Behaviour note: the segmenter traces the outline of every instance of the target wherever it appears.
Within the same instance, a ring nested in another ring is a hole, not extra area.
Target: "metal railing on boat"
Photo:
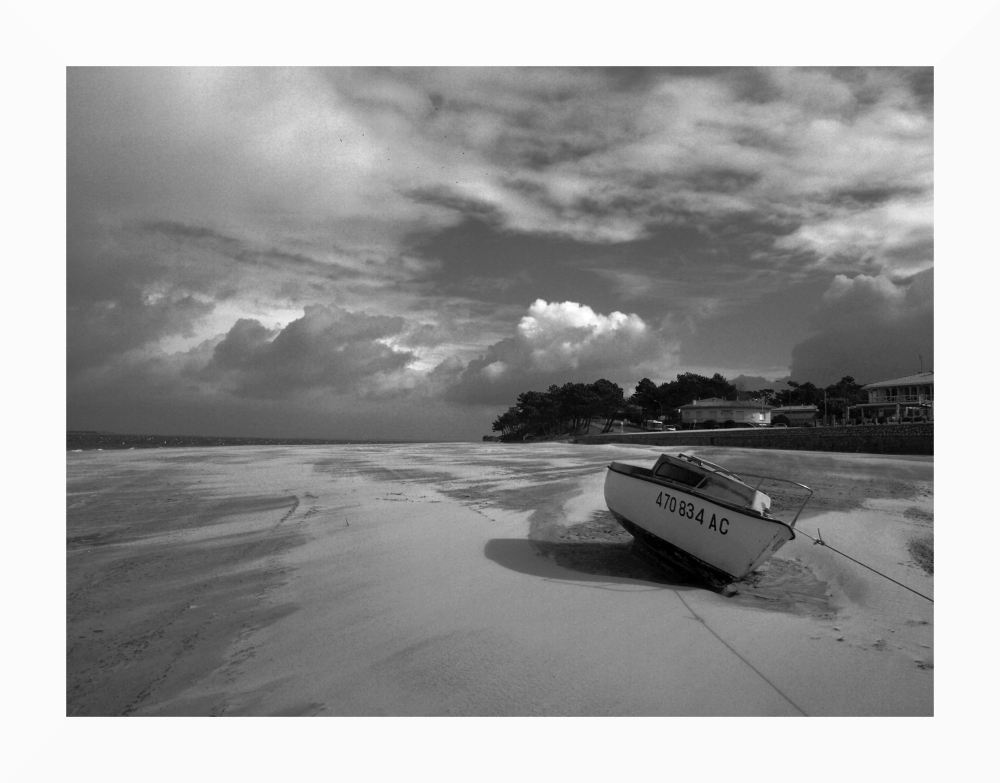
[[[756,492],[765,481],[773,481],[794,486],[804,490],[808,493],[789,524],[790,527],[794,527],[799,517],[813,495],[813,490],[806,485],[786,479],[758,474],[746,473],[744,475],[758,480],[757,485],[753,487]],[[679,458],[733,478],[749,486],[748,482],[740,475],[707,460],[692,455],[678,454]]]

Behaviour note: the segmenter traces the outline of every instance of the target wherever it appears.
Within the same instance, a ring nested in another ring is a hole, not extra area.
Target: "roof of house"
[[[771,409],[773,413],[783,413],[806,412],[812,413],[818,411],[818,407],[813,404],[808,405],[782,406]]]
[[[914,375],[867,384],[862,388],[867,389],[880,388],[888,386],[919,385],[926,385],[934,383],[934,375],[933,371],[929,371],[919,373]]]
[[[709,407],[723,409],[738,409],[771,410],[773,407],[754,401],[728,401],[717,398],[712,398],[705,400],[698,400],[688,404],[679,407],[679,410]]]

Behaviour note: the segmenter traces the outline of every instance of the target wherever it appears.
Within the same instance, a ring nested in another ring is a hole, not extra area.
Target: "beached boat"
[[[762,565],[788,541],[795,537],[794,525],[812,494],[808,487],[784,479],[762,476],[738,475],[708,461],[684,454],[674,456],[662,454],[652,469],[630,464],[614,462],[609,466],[604,486],[605,500],[613,516],[633,537],[637,554],[683,569],[717,585],[725,585],[742,578]],[[763,482],[778,482],[783,498],[790,497],[789,510],[797,506],[794,517],[788,522],[771,515],[771,498],[759,490]]]

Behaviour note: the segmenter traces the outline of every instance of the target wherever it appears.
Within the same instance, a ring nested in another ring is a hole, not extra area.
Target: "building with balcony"
[[[714,420],[721,424],[728,420],[732,420],[739,426],[766,426],[770,424],[772,407],[759,402],[749,401],[728,401],[717,398],[697,400],[678,409],[681,415],[682,427],[693,428],[708,420]]]
[[[876,419],[883,416],[890,421],[933,421],[934,379],[932,370],[905,377],[872,383],[862,387],[869,395],[868,402],[852,406],[852,410],[859,409],[863,420]]]

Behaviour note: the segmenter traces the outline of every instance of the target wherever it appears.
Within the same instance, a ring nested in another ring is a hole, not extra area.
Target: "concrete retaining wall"
[[[579,436],[574,442],[582,444],[602,444],[613,443],[666,446],[717,446],[746,448],[910,455],[933,455],[933,423],[914,424],[871,425],[807,428],[688,430],[690,431],[594,435]]]

